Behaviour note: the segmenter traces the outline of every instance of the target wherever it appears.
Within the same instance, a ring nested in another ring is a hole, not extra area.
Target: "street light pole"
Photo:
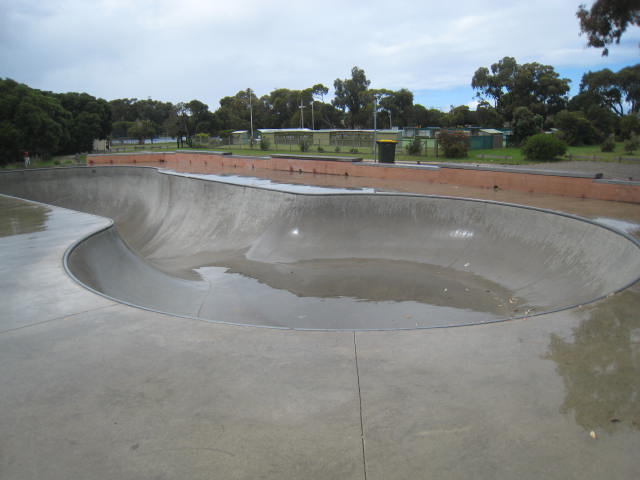
[[[250,146],[252,149],[253,145],[253,128],[252,107],[252,92],[250,88],[248,88],[247,91],[249,97],[250,117]]]
[[[303,112],[305,107],[303,105],[302,101],[302,97],[300,97],[300,103],[299,107],[301,114],[301,123],[300,128],[304,128],[303,123],[304,125],[304,119]]]
[[[375,94],[373,96],[374,103],[373,101],[374,107],[374,122],[373,143],[374,163],[377,163],[377,144],[376,140],[377,134],[377,98]]]

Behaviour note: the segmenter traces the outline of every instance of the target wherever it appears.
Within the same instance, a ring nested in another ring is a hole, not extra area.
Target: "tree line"
[[[513,129],[515,142],[519,142],[544,129],[557,128],[568,144],[595,144],[612,135],[623,139],[640,132],[640,64],[624,68],[617,72],[607,69],[584,73],[577,96],[568,98],[570,79],[561,78],[552,66],[535,63],[518,64],[514,57],[505,57],[489,67],[478,67],[471,81],[479,103],[474,111],[466,105],[453,106],[446,112],[414,103],[413,92],[406,90],[372,89],[364,70],[354,66],[349,77],[333,82],[333,97],[328,100],[329,88],[320,83],[301,90],[280,88],[259,97],[250,88],[220,99],[220,107],[212,112],[208,105],[196,99],[175,104],[149,99],[126,98],[109,101],[83,93],[55,93],[34,89],[10,79],[0,79],[0,163],[18,161],[22,150],[38,155],[73,153],[91,150],[93,139],[127,137],[141,141],[159,136],[182,137],[188,142],[196,135],[228,136],[231,131],[255,128],[374,128],[384,128],[413,126],[452,127],[476,126]]]

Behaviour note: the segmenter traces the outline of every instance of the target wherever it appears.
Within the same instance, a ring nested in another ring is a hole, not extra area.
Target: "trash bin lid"
[[[397,144],[398,142],[394,140],[390,140],[385,139],[381,140],[376,140],[376,143],[392,143]]]

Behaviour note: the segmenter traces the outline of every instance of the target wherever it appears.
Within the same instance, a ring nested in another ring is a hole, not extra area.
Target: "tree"
[[[394,124],[398,126],[407,126],[413,124],[413,93],[407,89],[403,88],[396,91],[384,90],[385,94],[379,102],[383,112],[385,112],[389,119],[389,128],[392,128]],[[385,122],[378,123],[384,125]]]
[[[105,100],[100,98],[96,98],[86,93],[67,92],[69,93],[53,94],[53,96],[59,100],[64,109],[68,111],[71,115],[71,121],[69,124],[70,135],[67,142],[62,146],[62,150],[69,152],[78,152],[91,151],[94,139],[103,139],[108,137],[112,129],[112,114],[110,104]]]
[[[322,84],[315,84],[311,89],[312,94],[314,97],[319,96],[321,97],[321,103],[324,103],[324,95],[327,95],[330,89]]]
[[[620,116],[624,115],[623,95],[617,84],[616,74],[607,68],[599,71],[584,73],[580,86],[580,92],[589,94],[595,102],[605,106],[613,111],[616,115]]]
[[[588,43],[588,47],[602,48],[602,55],[607,56],[609,51],[607,46],[614,43],[619,44],[622,35],[629,26],[640,25],[640,3],[636,0],[596,0],[588,11],[584,4],[580,5],[576,14],[580,22],[580,27],[581,33],[587,35]]]
[[[264,128],[291,128],[300,126],[299,108],[301,95],[301,91],[281,88],[272,91],[265,99],[267,110],[267,122],[259,124]],[[308,94],[311,95],[310,91]]]
[[[0,141],[0,163],[6,163],[15,161],[20,158],[20,151],[27,151],[37,155],[48,155],[61,152],[70,139],[70,127],[72,116],[60,103],[60,101],[51,94],[34,89],[10,79],[0,79]]]
[[[362,114],[371,99],[367,93],[370,82],[366,77],[364,70],[354,66],[351,71],[351,78],[342,80],[337,78],[334,82],[335,96],[332,104],[346,113],[346,123],[351,128],[360,128],[368,123],[366,116]]]
[[[441,127],[445,125],[445,113],[438,109],[433,108],[427,109],[422,105],[418,104],[413,106],[412,119],[412,123],[415,125],[425,127]]]
[[[515,109],[513,116],[513,140],[519,144],[527,138],[542,131],[543,120],[541,116],[533,113],[526,107],[519,107]]]
[[[155,134],[155,130],[153,124],[150,120],[138,120],[131,125],[127,132],[127,136],[133,138],[137,138],[140,145],[144,144],[145,139],[149,138],[153,138]]]
[[[620,119],[619,125],[620,135],[622,139],[627,139],[631,138],[634,134],[640,134],[640,118],[636,115],[626,115]]]
[[[491,69],[484,67],[477,69],[472,79],[472,87],[477,91],[476,96],[482,100],[492,99],[497,112],[507,120],[512,120],[514,111],[519,107],[525,107],[544,118],[566,108],[570,80],[559,76],[552,66],[539,64],[535,62],[519,65],[513,57],[505,57],[498,62],[491,65]]]
[[[607,68],[593,72],[589,71],[583,75],[580,86],[580,102],[585,103],[597,104],[606,107],[621,117],[628,113],[638,113],[640,109],[640,64],[624,68],[617,72],[613,72]]]
[[[504,119],[498,112],[498,111],[487,102],[480,102],[476,109],[476,120],[478,125],[483,127],[494,128],[502,128],[504,125]]]
[[[448,114],[447,119],[448,126],[455,127],[463,127],[469,125],[475,125],[477,120],[476,117],[476,112],[471,111],[468,105],[461,105],[456,107],[452,106]]]
[[[617,82],[625,101],[629,107],[629,113],[639,113],[640,109],[640,64],[636,64],[636,65],[623,68],[617,73]]]
[[[588,145],[592,145],[598,143],[602,140],[602,135],[597,132],[593,125],[585,116],[582,112],[571,112],[565,109],[554,116],[554,124],[562,133],[561,138],[566,141],[569,145],[575,146]]]
[[[113,122],[111,136],[118,138],[127,137],[129,128],[133,126],[136,122],[128,121],[117,121]]]
[[[126,98],[113,100],[109,102],[113,124],[112,136],[117,137],[121,137],[126,136],[126,132],[131,125],[135,122],[148,120],[152,122],[153,127],[157,134],[163,133],[168,135],[167,126],[173,122],[169,119],[174,117],[175,106],[169,102],[162,102],[150,99],[145,100],[131,99]],[[128,122],[127,124],[120,122]]]

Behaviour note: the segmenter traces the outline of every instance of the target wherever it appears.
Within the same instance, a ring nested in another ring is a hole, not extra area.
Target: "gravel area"
[[[522,168],[533,169],[554,170],[566,172],[593,173],[593,174],[602,173],[604,178],[619,179],[640,181],[640,162],[631,163],[609,162],[585,161],[565,161],[567,162],[543,163],[520,166]]]
[[[625,180],[640,181],[640,162],[629,163],[589,161],[570,161],[552,162],[533,164],[511,165],[502,165],[490,163],[473,162],[463,163],[456,163],[455,165],[462,166],[466,165],[478,167],[479,166],[507,170],[511,169],[518,170],[539,170],[556,171],[566,173],[596,174],[602,173],[603,178]],[[440,162],[431,162],[423,165],[438,165]],[[448,162],[441,162],[445,164]]]

